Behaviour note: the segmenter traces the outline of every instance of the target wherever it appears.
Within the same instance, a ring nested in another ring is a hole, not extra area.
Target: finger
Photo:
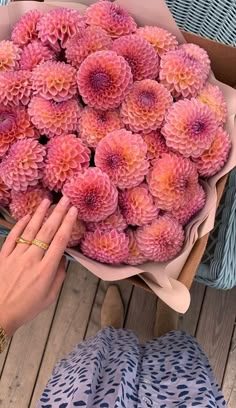
[[[48,219],[44,224],[37,234],[35,239],[42,241],[47,244],[50,244],[62,222],[68,210],[69,203],[69,199],[64,195]],[[31,245],[27,252],[33,256],[37,260],[41,260],[46,252],[42,249],[35,245]]]
[[[63,284],[66,274],[66,258],[63,256],[60,262],[54,279],[52,283],[49,291],[47,297],[47,304],[49,305],[55,301],[56,300],[59,293]]]
[[[31,218],[29,214],[28,214],[25,216],[20,220],[17,223],[13,228],[6,239],[2,248],[1,253],[1,254],[5,256],[9,256],[13,251],[15,248],[17,244],[16,243],[17,238],[22,234],[30,219]]]
[[[35,237],[40,229],[45,218],[46,214],[51,202],[49,199],[44,199],[38,207],[22,234],[22,236],[25,240],[32,241]],[[29,244],[19,243],[21,244],[18,244],[15,250],[16,254],[20,254],[28,250],[29,248]]]
[[[58,230],[45,255],[42,261],[43,265],[43,269],[50,270],[53,276],[54,270],[58,267],[61,257],[62,257],[70,239],[73,227],[73,225],[76,220],[78,213],[76,207],[71,207],[64,219],[62,224]]]

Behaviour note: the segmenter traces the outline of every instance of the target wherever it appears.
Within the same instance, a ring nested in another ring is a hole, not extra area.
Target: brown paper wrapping
[[[190,295],[188,290],[182,283],[177,280],[180,273],[197,239],[205,235],[213,228],[215,217],[217,199],[216,186],[217,181],[224,175],[228,173],[236,164],[236,129],[235,125],[236,107],[236,91],[232,88],[216,80],[211,73],[210,81],[218,85],[221,89],[225,97],[228,108],[228,115],[226,128],[230,135],[233,142],[232,150],[228,161],[225,167],[215,176],[211,178],[208,182],[204,182],[204,186],[207,192],[207,202],[203,209],[186,228],[186,238],[184,247],[178,257],[171,261],[166,263],[157,263],[149,262],[137,267],[128,266],[124,265],[120,266],[112,266],[98,263],[84,256],[75,249],[68,249],[67,253],[98,277],[106,281],[121,280],[138,274],[153,291],[159,297],[171,307],[178,312],[183,313],[188,309],[190,301]],[[115,2],[126,8],[135,19],[140,26],[147,25],[156,25],[165,28],[174,34],[181,43],[185,41],[183,36],[176,24],[164,1],[164,0],[118,0]],[[56,7],[66,7],[76,9],[83,14],[87,6],[96,2],[89,0],[82,0],[76,3],[62,1],[41,3],[30,1],[11,3],[0,8],[0,40],[10,38],[10,34],[13,26],[25,12],[35,8],[46,11]]]

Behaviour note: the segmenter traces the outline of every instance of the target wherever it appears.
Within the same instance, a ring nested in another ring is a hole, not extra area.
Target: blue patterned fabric
[[[194,407],[221,408],[226,406],[223,396],[214,379],[208,360],[193,337],[182,332],[171,332],[164,336],[141,345],[133,332],[122,329],[118,330],[107,328],[101,331],[94,337],[80,344],[64,359],[57,364],[51,377],[38,403],[36,408],[67,408],[72,407],[103,408],[165,408],[176,407],[183,408]]]

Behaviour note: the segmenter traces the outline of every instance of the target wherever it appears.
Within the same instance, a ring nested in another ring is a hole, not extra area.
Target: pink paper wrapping
[[[80,263],[86,268],[100,278],[107,281],[120,280],[139,274],[140,276],[153,291],[153,292],[172,308],[178,312],[185,313],[189,306],[190,302],[190,296],[189,292],[185,286],[177,280],[180,273],[197,239],[203,236],[213,228],[215,216],[217,199],[216,186],[217,181],[224,175],[228,173],[236,164],[236,128],[235,124],[236,108],[236,91],[228,86],[216,80],[212,73],[210,81],[218,85],[221,89],[225,97],[228,108],[228,116],[226,128],[230,135],[233,142],[232,150],[228,161],[225,167],[219,173],[203,184],[208,194],[206,204],[202,211],[195,217],[187,227],[185,245],[178,257],[171,261],[166,263],[157,263],[149,262],[137,267],[128,266],[124,265],[120,266],[112,266],[98,263],[84,256],[75,249],[67,249],[67,253]],[[116,3],[124,7],[135,19],[139,26],[150,25],[156,25],[165,28],[174,34],[181,43],[185,42],[184,38],[176,24],[164,1],[165,0],[117,0]],[[87,6],[97,2],[92,0],[82,0],[78,3],[57,1],[41,3],[30,1],[11,3],[0,8],[0,40],[9,38],[13,26],[25,12],[34,9],[39,9],[45,11],[58,7],[66,7],[76,9],[83,14]],[[9,217],[4,210],[3,215],[9,219]]]

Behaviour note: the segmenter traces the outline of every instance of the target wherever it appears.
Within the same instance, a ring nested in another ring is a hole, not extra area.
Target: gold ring
[[[27,240],[22,237],[18,237],[16,240],[17,245],[19,243],[31,245],[32,243],[32,241]]]
[[[44,250],[48,250],[49,246],[50,245],[46,243],[37,239],[34,239],[31,243],[36,246]]]

